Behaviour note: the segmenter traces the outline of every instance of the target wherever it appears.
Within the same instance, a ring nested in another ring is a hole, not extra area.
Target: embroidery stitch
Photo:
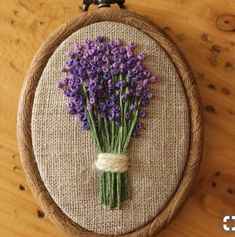
[[[151,73],[143,64],[145,54],[134,55],[135,43],[129,43],[123,47],[121,40],[106,42],[103,36],[97,36],[93,42],[85,38],[83,44],[76,44],[74,51],[68,51],[68,59],[62,69],[66,74],[66,78],[57,82],[57,87],[64,90],[64,96],[69,97],[68,110],[68,115],[75,115],[79,121],[82,129],[91,131],[95,141],[96,147],[99,153],[98,158],[95,164],[100,173],[100,194],[101,202],[111,209],[116,207],[120,208],[122,202],[131,198],[131,189],[128,176],[129,160],[126,154],[132,137],[138,137],[143,126],[140,120],[146,116],[146,111],[142,108],[148,106],[150,101],[153,97],[149,84],[157,82],[159,78]]]

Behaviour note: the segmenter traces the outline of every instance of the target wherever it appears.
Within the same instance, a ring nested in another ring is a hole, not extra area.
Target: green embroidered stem
[[[106,141],[107,149],[105,149],[109,152],[111,148],[110,145],[110,136],[108,127],[107,120],[108,119],[104,118],[104,124],[106,136]]]
[[[118,148],[118,152],[121,153],[122,140],[123,132],[123,125],[124,121],[123,123],[124,117],[123,105],[122,98],[122,92],[123,90],[121,86],[120,93],[120,97],[119,101],[120,105],[121,123],[119,129],[119,136],[118,134],[119,141]],[[122,80],[122,76],[120,73],[119,80],[120,81]]]
[[[115,126],[113,120],[111,123],[111,147],[113,148],[114,147],[115,135]]]
[[[117,175],[117,207],[120,208],[121,204],[122,194],[121,190],[122,186],[121,177],[122,174],[119,173],[115,175]]]
[[[86,110],[86,112],[85,110],[89,123],[89,125],[90,123],[92,128],[91,130],[95,139],[96,143],[97,146],[100,151],[103,150],[100,148],[102,148],[97,132],[96,126],[94,120],[92,112]],[[86,98],[87,104],[89,100],[85,86],[83,84],[83,90]]]
[[[123,145],[123,150],[125,153],[127,149],[130,142],[131,137],[135,127],[138,117],[139,110],[138,107],[134,114],[133,119],[132,118],[131,122],[128,135],[127,135],[124,146]],[[140,102],[139,100],[137,104],[138,106],[139,108]]]
[[[102,152],[119,153],[119,154],[126,153],[137,119],[139,113],[138,108],[135,112],[130,124],[124,119],[125,114],[127,113],[129,108],[130,102],[123,102],[121,98],[123,91],[121,87],[120,92],[120,102],[119,100],[121,120],[119,127],[115,126],[114,122],[112,121],[109,127],[107,121],[105,118],[102,123],[104,127],[100,127],[105,131],[105,136],[101,131],[101,135],[104,141],[103,141],[101,149]],[[120,208],[122,202],[131,198],[131,189],[128,174],[127,172],[121,173],[101,172],[100,185],[100,194],[101,202],[105,205],[110,209],[115,208]],[[130,84],[130,78],[126,77],[124,78],[121,74],[118,79],[120,82],[124,79]],[[124,92],[128,94],[129,89],[126,88]],[[116,76],[113,80],[118,81]],[[140,102],[135,101],[139,106]]]

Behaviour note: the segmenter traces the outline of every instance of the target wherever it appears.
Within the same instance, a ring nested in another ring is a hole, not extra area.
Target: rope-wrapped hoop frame
[[[203,138],[202,115],[200,101],[197,87],[192,74],[185,60],[173,42],[152,23],[144,18],[138,15],[125,10],[117,9],[101,9],[94,12],[89,12],[81,14],[78,18],[70,21],[58,29],[41,47],[34,58],[30,66],[25,79],[19,103],[17,123],[17,132],[19,149],[22,165],[30,187],[35,197],[40,203],[47,215],[55,224],[61,228],[71,236],[80,236],[93,237],[98,236],[97,234],[86,230],[74,222],[64,214],[53,200],[46,188],[40,176],[33,150],[31,132],[31,118],[35,92],[42,73],[49,59],[59,45],[73,33],[78,30],[93,23],[104,21],[109,21],[122,23],[137,28],[155,40],[166,52],[174,64],[182,81],[188,103],[190,114],[190,140],[188,157],[183,174],[182,178],[175,192],[161,213],[157,216],[149,223],[133,232],[121,236],[128,237],[142,237],[153,236],[167,225],[177,213],[187,197],[197,175],[202,152]]]

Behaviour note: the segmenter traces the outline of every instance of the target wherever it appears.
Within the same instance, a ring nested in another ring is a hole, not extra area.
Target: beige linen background
[[[67,216],[87,230],[103,234],[115,235],[130,232],[147,223],[159,213],[174,193],[181,178],[188,154],[189,134],[189,115],[187,101],[181,81],[174,66],[165,52],[157,43],[148,36],[135,28],[120,23],[103,22],[93,24],[74,33],[60,45],[50,59],[42,75],[36,91],[32,115],[32,137],[35,156],[40,174],[45,185],[55,202]],[[62,95],[62,91],[55,89],[56,82],[64,76],[59,70],[66,58],[65,52],[73,48],[75,43],[80,42],[86,38],[93,39],[98,35],[103,35],[112,40],[119,38],[126,42],[132,41],[138,43],[138,51],[146,54],[146,65],[161,78],[160,82],[152,86],[155,98],[147,110],[148,117],[143,120],[145,128],[142,132],[141,137],[132,141],[129,151],[129,155],[131,162],[131,167],[129,171],[132,186],[133,198],[124,204],[121,210],[109,211],[99,204],[98,195],[98,174],[93,165],[96,158],[96,153],[92,139],[89,132],[81,131],[75,117],[68,116],[66,110],[66,99]]]

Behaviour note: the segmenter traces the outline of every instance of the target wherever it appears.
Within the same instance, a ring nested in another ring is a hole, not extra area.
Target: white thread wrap
[[[97,159],[95,163],[95,165],[98,170],[103,171],[115,173],[123,173],[129,170],[129,160],[128,156],[124,154],[106,153],[99,153]]]

